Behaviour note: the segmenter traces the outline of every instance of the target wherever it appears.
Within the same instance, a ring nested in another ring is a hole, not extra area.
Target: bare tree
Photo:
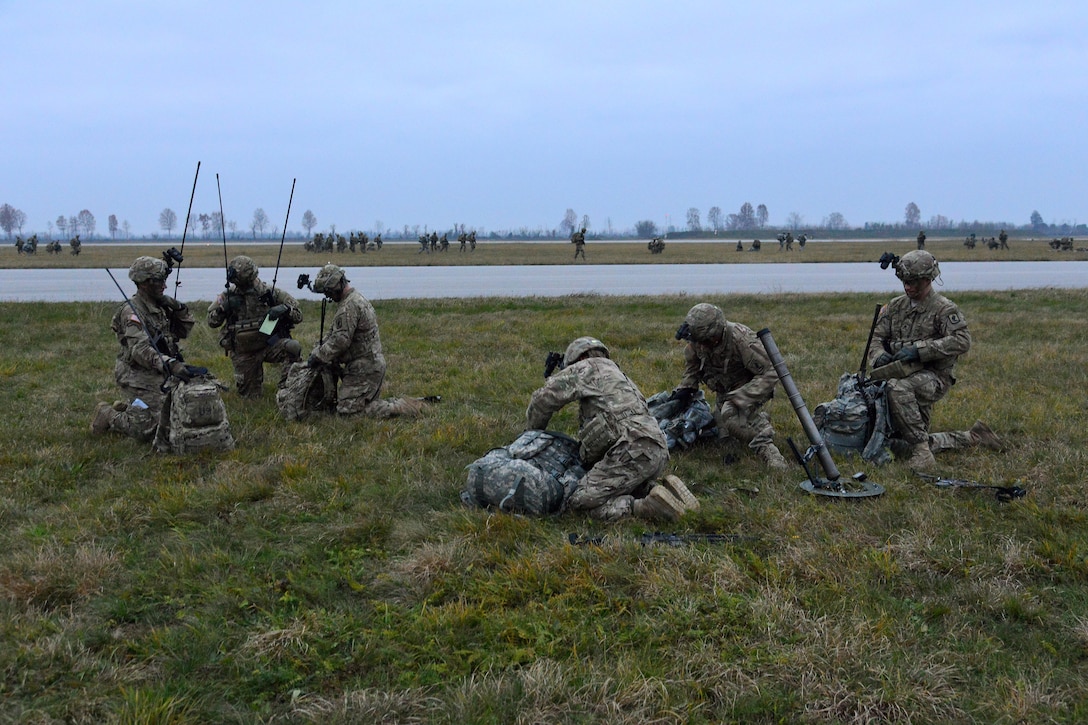
[[[121,228],[125,238],[131,238],[131,228],[130,224],[128,220],[124,220],[121,225]]]
[[[565,236],[572,234],[576,227],[577,223],[577,216],[573,209],[568,208],[565,213],[562,221],[559,226],[560,232]]]
[[[2,204],[4,205],[0,205],[0,227],[10,238],[17,226],[16,221],[16,215],[17,209],[7,203]]]
[[[707,224],[716,232],[722,231],[724,223],[722,209],[717,206],[712,206],[707,213]]]
[[[756,210],[756,219],[759,227],[762,228],[766,226],[769,218],[769,213],[766,205],[761,203],[758,206]]]
[[[169,237],[177,225],[177,215],[171,208],[164,208],[159,216],[159,226],[165,233]]]
[[[838,231],[846,230],[850,227],[842,214],[838,212],[833,212],[824,219],[823,226],[829,230]]]
[[[251,229],[254,240],[258,234],[262,235],[270,223],[269,218],[263,208],[257,208],[254,212],[251,224]]]
[[[118,234],[119,224],[118,220],[115,214],[111,214],[108,218],[108,226],[109,232],[111,239],[116,239]]]
[[[657,236],[657,225],[651,220],[642,220],[635,223],[635,233],[640,238],[651,238]]]
[[[374,221],[374,232],[378,235],[384,234],[385,226],[383,221],[379,219]],[[461,228],[463,232],[464,226],[462,223]]]
[[[56,224],[58,231],[61,236],[68,236],[68,221],[67,217],[62,214],[58,216],[56,220]]]
[[[804,216],[797,212],[790,212],[787,216],[786,222],[788,228],[795,231],[801,228],[804,222]]]
[[[754,227],[756,222],[755,211],[753,205],[749,202],[744,202],[741,206],[738,213],[738,224],[741,229],[750,229]]]
[[[701,231],[702,228],[700,218],[700,212],[698,208],[692,207],[687,210],[686,218],[687,220],[687,225],[689,230],[695,232]]]
[[[93,237],[96,227],[96,221],[94,216],[89,210],[85,209],[79,212],[77,219],[78,228],[82,230],[85,236],[89,238]]]
[[[19,209],[15,209],[15,225],[20,233],[23,231],[23,227],[27,221],[27,217],[26,213]]]
[[[906,205],[904,217],[905,225],[909,228],[920,228],[920,217],[921,213],[919,207],[913,202],[911,202]]]
[[[206,213],[200,213],[197,218],[201,226],[201,228],[204,238],[209,238],[211,226],[211,216]]]
[[[222,212],[218,211],[213,211],[210,215],[210,225],[213,235],[223,236],[225,232],[225,227]]]
[[[316,226],[318,222],[316,217],[311,210],[306,210],[302,217],[302,226],[306,231],[308,237],[312,234],[312,229]]]
[[[582,215],[581,226],[583,229],[587,229],[591,228],[590,225],[590,220],[588,215]]]

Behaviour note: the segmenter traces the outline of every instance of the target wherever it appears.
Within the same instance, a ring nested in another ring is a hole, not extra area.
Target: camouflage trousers
[[[590,470],[580,481],[566,504],[566,509],[585,511],[592,517],[606,521],[612,521],[631,514],[634,501],[632,494],[648,483],[657,479],[665,470],[669,457],[667,447],[650,438],[641,438],[631,441],[619,441]]]
[[[929,428],[933,404],[945,396],[947,385],[935,372],[928,370],[921,370],[906,377],[888,380],[886,387],[889,414],[895,434],[912,445],[929,440]]]
[[[281,367],[280,377],[276,387],[281,387],[286,378],[289,364],[300,360],[301,347],[297,341],[290,338],[285,338],[256,352],[245,353],[234,351],[229,353],[233,365],[236,390],[241,397],[249,398],[260,397],[263,385],[265,363],[279,363]]]
[[[740,413],[727,417],[722,417],[722,408],[728,402],[721,395],[716,400],[717,406],[713,413],[718,429],[719,440],[725,440],[732,437],[746,443],[750,449],[757,452],[773,444],[775,433],[768,414],[763,410],[762,405],[755,405],[751,407],[747,415]]]
[[[150,442],[154,437],[158,426],[160,414],[165,400],[165,394],[161,389],[164,379],[161,374],[149,371],[145,374],[135,374],[132,369],[119,363],[115,368],[115,378],[127,405],[111,419],[109,430],[126,435],[142,442]],[[146,408],[134,403],[141,400]]]
[[[337,413],[344,415],[360,415],[381,419],[402,416],[416,416],[424,410],[424,403],[419,400],[407,398],[393,398],[384,400],[379,397],[384,379],[385,370],[384,365],[376,366],[368,361],[362,360],[352,362],[344,366],[341,382],[337,394]]]

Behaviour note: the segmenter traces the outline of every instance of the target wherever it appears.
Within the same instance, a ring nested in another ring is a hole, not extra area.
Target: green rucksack
[[[507,446],[493,449],[467,467],[468,479],[460,498],[465,505],[479,507],[492,507],[508,513],[543,515],[559,513],[585,472],[579,457],[579,441],[561,433],[550,431],[530,430],[523,433],[512,443]]]

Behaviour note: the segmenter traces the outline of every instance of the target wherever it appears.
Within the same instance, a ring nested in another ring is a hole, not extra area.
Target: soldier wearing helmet
[[[261,397],[265,363],[281,363],[280,387],[284,383],[289,363],[301,361],[301,344],[291,337],[291,328],[303,321],[303,315],[296,300],[282,289],[272,289],[258,278],[259,268],[249,256],[240,255],[231,260],[227,268],[228,288],[219,294],[207,310],[207,324],[213,328],[222,328],[219,343],[231,359],[234,370],[236,389],[240,396],[247,398]]]
[[[702,382],[717,394],[714,412],[720,439],[725,440],[734,437],[747,444],[768,467],[780,470],[786,468],[786,463],[774,442],[774,429],[763,406],[772,396],[778,377],[762,345],[753,331],[743,324],[728,321],[720,307],[707,303],[699,303],[691,308],[676,337],[687,340],[683,378],[672,394],[672,399],[691,399]]]
[[[183,361],[179,343],[188,336],[195,322],[189,309],[175,299],[164,294],[170,269],[163,260],[141,255],[132,264],[127,275],[137,286],[137,293],[118,308],[111,321],[111,327],[120,345],[114,369],[116,383],[128,401],[121,400],[112,404],[101,402],[97,405],[91,427],[94,433],[118,432],[143,441],[149,441],[154,437],[165,396],[163,385],[171,375],[183,380],[189,380],[188,370]]]
[[[326,264],[313,281],[312,289],[338,304],[330,329],[323,341],[314,347],[307,361],[310,367],[336,368],[341,379],[337,393],[336,411],[342,415],[362,415],[378,418],[420,414],[427,403],[438,401],[440,397],[380,399],[386,368],[376,315],[372,304],[360,293],[352,287],[342,268],[333,264]]]
[[[908,465],[917,471],[935,467],[934,453],[942,450],[980,445],[993,449],[1001,449],[1001,441],[985,423],[978,421],[967,431],[929,434],[932,406],[946,394],[955,382],[953,371],[958,358],[970,349],[971,338],[965,318],[954,303],[933,290],[933,281],[941,275],[937,260],[927,251],[915,250],[903,255],[896,265],[896,275],[902,282],[904,293],[885,306],[878,319],[873,334],[874,345],[870,357],[873,378],[888,380],[885,387],[889,413],[899,443],[892,448],[909,455]]]
[[[580,255],[585,262],[585,236],[586,228],[584,226],[579,230],[575,230],[571,236],[571,243],[575,244],[575,253],[574,257],[575,261]]]
[[[654,481],[663,473],[668,461],[668,447],[658,424],[649,411],[642,393],[611,359],[608,349],[599,339],[580,336],[568,345],[563,358],[564,368],[549,377],[546,384],[533,393],[526,414],[526,430],[545,430],[553,414],[571,402],[578,401],[580,457],[588,471],[565,504],[567,509],[583,511],[596,518],[611,521],[630,515],[653,519],[674,519],[690,508],[696,508],[698,503],[678,478],[669,475],[664,485],[654,485]]]

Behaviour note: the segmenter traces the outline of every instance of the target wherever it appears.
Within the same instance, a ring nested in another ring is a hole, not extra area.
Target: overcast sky
[[[158,232],[158,214],[167,206],[184,218],[198,160],[202,163],[193,213],[218,211],[217,173],[227,219],[247,229],[258,206],[281,228],[294,178],[297,182],[288,228],[300,230],[303,211],[313,210],[321,231],[426,225],[443,230],[458,222],[485,230],[557,228],[567,208],[590,218],[591,231],[626,230],[643,218],[683,226],[688,207],[736,212],[743,202],[768,205],[771,223],[783,223],[792,211],[814,225],[836,211],[851,225],[902,221],[907,203],[917,203],[922,215],[1026,224],[1034,209],[1048,222],[1088,221],[1084,177],[1088,159],[1088,4],[1081,0],[1030,2],[810,2],[488,0],[347,2],[0,0],[2,88],[0,199],[27,213],[26,231],[46,231],[48,222],[89,208],[104,235],[110,213],[129,223],[134,234]]]

